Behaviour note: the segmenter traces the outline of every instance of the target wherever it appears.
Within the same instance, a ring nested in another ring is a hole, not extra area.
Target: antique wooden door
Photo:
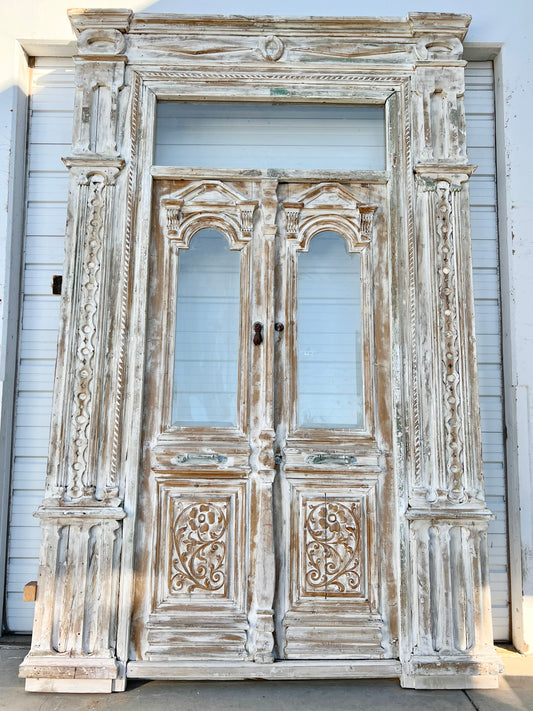
[[[147,661],[216,660],[270,663],[276,660],[349,660],[397,657],[395,495],[392,461],[389,236],[386,180],[380,177],[366,183],[230,174],[224,179],[192,178],[183,171],[181,177],[154,180],[144,427],[145,452],[137,537],[136,595],[131,658]]]

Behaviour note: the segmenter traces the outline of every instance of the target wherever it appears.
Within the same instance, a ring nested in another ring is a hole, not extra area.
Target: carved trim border
[[[114,198],[113,192],[117,176],[124,162],[112,160],[105,163],[98,161],[93,162],[67,158],[64,162],[77,177],[78,187],[76,232],[81,238],[75,269],[76,277],[79,282],[79,293],[73,305],[77,315],[76,322],[77,336],[74,340],[76,351],[71,356],[74,362],[74,370],[71,384],[70,429],[68,459],[66,463],[66,480],[57,482],[62,492],[69,500],[78,502],[93,497],[98,484],[96,472],[89,472],[94,455],[91,445],[92,416],[97,394],[94,378],[95,369],[100,356],[100,345],[96,340],[101,316],[99,312],[106,281],[107,260],[104,251],[104,242]]]
[[[120,309],[119,325],[120,331],[119,344],[119,355],[116,374],[116,388],[113,409],[113,426],[111,456],[111,464],[107,484],[109,490],[117,493],[119,488],[118,475],[118,467],[122,422],[122,410],[125,379],[125,367],[126,347],[128,323],[130,283],[130,274],[135,198],[135,191],[137,172],[137,149],[140,103],[141,78],[135,71],[132,75],[132,94],[130,120],[130,151],[127,184],[126,207],[126,222],[124,243]]]
[[[304,70],[296,73],[279,71],[274,73],[269,71],[210,71],[192,70],[188,71],[178,70],[142,70],[142,76],[145,81],[164,80],[207,81],[218,82],[225,80],[240,82],[244,81],[265,82],[276,82],[285,81],[301,83],[319,83],[323,82],[372,84],[379,83],[388,83],[397,86],[407,81],[411,74],[406,67],[405,74],[379,74],[380,67],[369,67],[368,74],[336,73],[309,73]]]
[[[403,84],[400,90],[400,98],[402,107],[403,119],[402,127],[405,144],[405,172],[407,215],[408,269],[408,295],[410,349],[410,397],[412,405],[413,474],[413,486],[421,486],[422,480],[421,466],[422,460],[419,379],[419,370],[417,340],[417,329],[418,325],[417,314],[416,282],[417,278],[416,259],[416,241],[414,207],[415,197],[415,189],[413,177],[413,166],[410,106],[410,93],[407,85]]]

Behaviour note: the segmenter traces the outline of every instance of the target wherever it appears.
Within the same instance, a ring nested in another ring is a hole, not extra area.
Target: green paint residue
[[[289,91],[285,89],[281,88],[271,88],[270,91],[270,95],[273,96],[285,96],[289,95]]]

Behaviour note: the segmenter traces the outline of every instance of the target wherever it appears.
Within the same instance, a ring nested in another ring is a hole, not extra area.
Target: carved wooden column
[[[406,517],[409,530],[409,651],[403,662],[402,685],[417,688],[464,688],[497,685],[499,662],[493,650],[488,576],[487,529],[490,516],[484,501],[482,471],[470,247],[468,180],[475,167],[467,164],[464,107],[464,62],[460,61],[462,35],[430,35],[414,14],[411,18],[414,34],[419,36],[416,51],[418,59],[412,77],[413,147],[416,188],[416,275],[415,329],[412,335],[418,382],[417,422],[413,434],[415,452]]]
[[[91,25],[91,13],[76,19],[79,55],[76,59],[76,98],[72,154],[64,161],[70,172],[70,179],[65,268],[49,462],[45,498],[38,512],[43,531],[38,588],[32,648],[20,669],[28,690],[107,692],[124,688],[125,669],[115,656],[117,615],[118,579],[124,511],[122,505],[123,486],[117,467],[115,439],[117,369],[116,344],[120,328],[118,271],[122,257],[120,239],[121,228],[120,193],[124,161],[118,151],[120,93],[123,89],[126,60],[123,54],[130,15],[129,11],[107,11]]]

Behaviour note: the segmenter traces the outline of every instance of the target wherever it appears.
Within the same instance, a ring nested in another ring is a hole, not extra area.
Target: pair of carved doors
[[[397,657],[394,492],[392,462],[389,236],[386,179],[363,182],[227,174],[223,179],[175,173],[154,181],[144,416],[144,465],[139,506],[132,658],[147,661],[213,660],[240,661],[375,659]]]

